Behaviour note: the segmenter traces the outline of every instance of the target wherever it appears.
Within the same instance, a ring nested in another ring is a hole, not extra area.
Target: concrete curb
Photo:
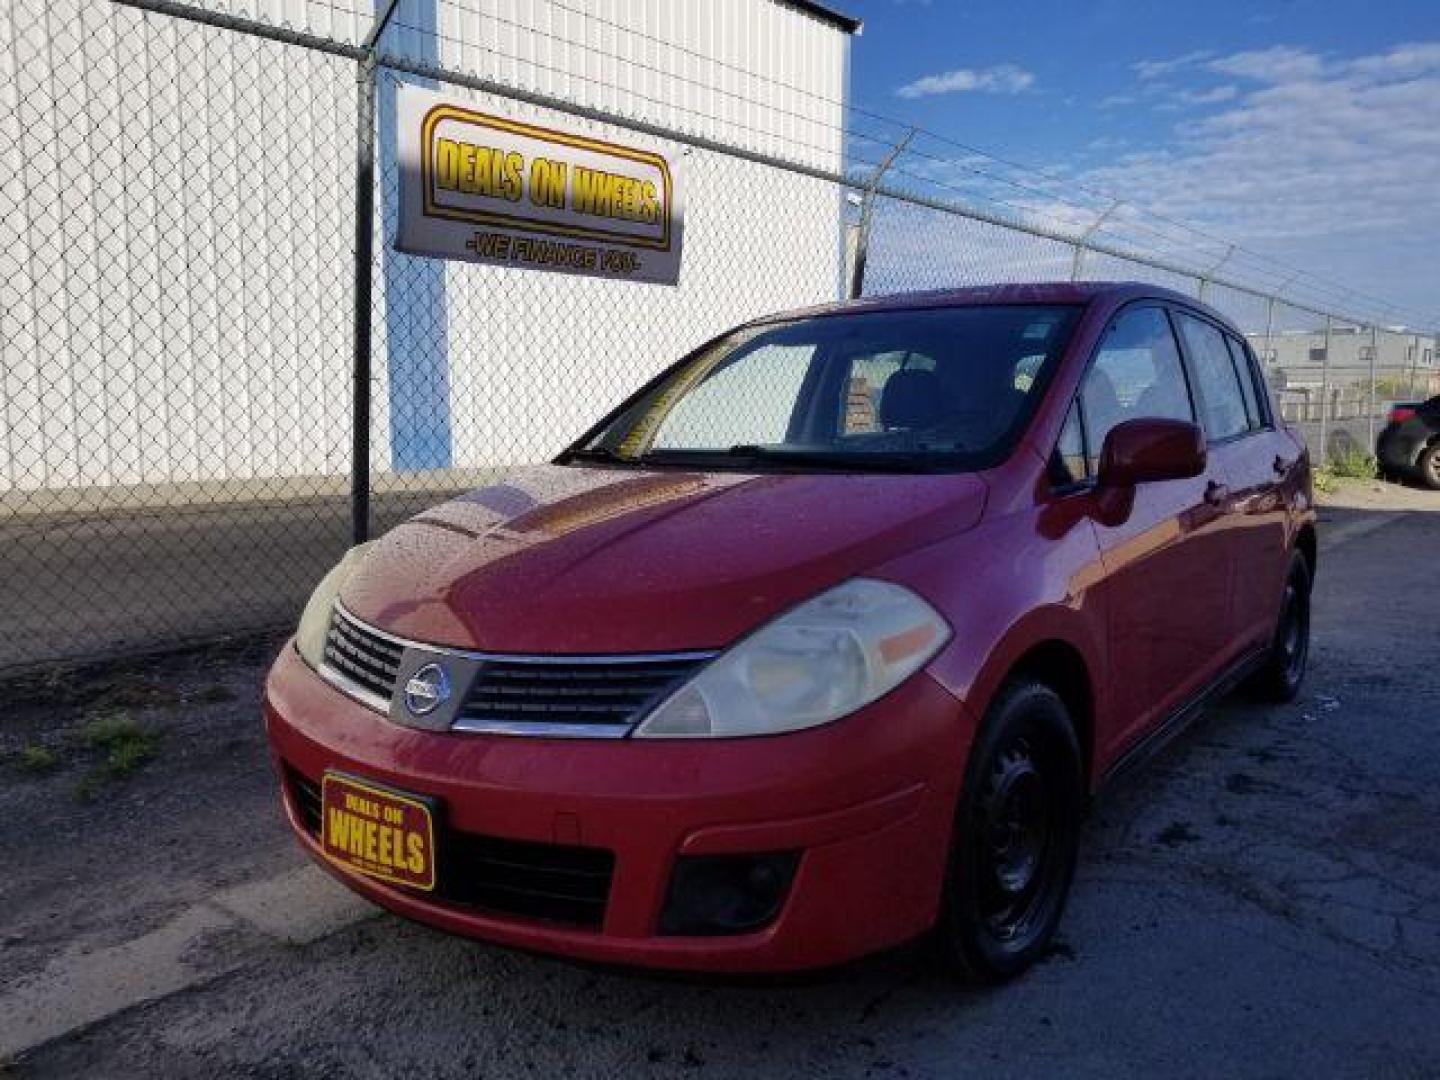
[[[338,884],[317,867],[306,865],[277,877],[224,890],[188,908],[164,926],[119,945],[91,952],[69,951],[57,956],[43,970],[0,989],[0,1062],[16,1058],[30,1050],[130,1009],[202,984],[241,968],[256,952],[276,942],[301,946],[378,914],[379,910]],[[215,934],[228,932],[241,935],[241,947],[219,951],[204,947]]]

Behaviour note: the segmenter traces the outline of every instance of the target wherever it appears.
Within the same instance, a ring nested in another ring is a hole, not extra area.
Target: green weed
[[[154,757],[158,751],[159,737],[155,733],[147,731],[125,713],[107,713],[92,719],[80,733],[86,747],[104,754],[102,761],[86,775],[77,789],[77,796],[82,801],[92,801],[105,783],[125,779]]]
[[[21,748],[18,757],[18,765],[23,771],[36,774],[48,772],[58,766],[61,759],[59,754],[53,749],[40,743],[28,743]]]

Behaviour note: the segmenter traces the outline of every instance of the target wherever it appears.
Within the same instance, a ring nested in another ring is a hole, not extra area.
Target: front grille
[[[423,662],[443,663],[463,698],[452,704],[451,727],[458,732],[622,738],[648,710],[672,693],[715,655],[709,652],[578,657],[489,654],[404,641],[378,632],[336,606],[327,635],[323,668],[342,689],[381,712],[388,710],[403,664],[406,671]]]
[[[332,617],[325,648],[325,661],[328,666],[364,689],[388,702],[392,694],[403,652],[402,646],[379,635],[363,624],[348,617],[337,607]]]
[[[603,923],[615,861],[613,853],[603,849],[520,841],[449,831],[442,842],[439,893],[448,903],[499,913],[556,922],[597,930]]]
[[[598,930],[602,927],[614,869],[614,853],[604,849],[497,838],[450,829],[439,819],[434,822],[439,879],[432,897],[444,905]],[[288,765],[285,769],[286,782],[303,829],[318,841],[321,834],[322,800],[320,786]]]
[[[677,688],[705,662],[705,658],[677,658],[652,658],[630,661],[613,658],[591,661],[538,662],[487,660],[482,665],[459,713],[459,722],[500,724],[631,725],[643,712]]]

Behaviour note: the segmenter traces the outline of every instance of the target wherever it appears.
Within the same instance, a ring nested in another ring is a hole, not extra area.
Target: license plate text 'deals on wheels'
[[[323,825],[322,848],[327,858],[344,867],[395,884],[428,891],[435,887],[435,845],[431,808],[418,798],[376,787],[350,777],[329,773],[323,780]]]

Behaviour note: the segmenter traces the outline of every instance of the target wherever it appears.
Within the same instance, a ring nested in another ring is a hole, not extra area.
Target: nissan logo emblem
[[[444,669],[439,664],[429,663],[419,668],[413,673],[404,686],[404,698],[407,709],[414,716],[424,716],[432,712],[446,702],[451,694],[450,681]]]

